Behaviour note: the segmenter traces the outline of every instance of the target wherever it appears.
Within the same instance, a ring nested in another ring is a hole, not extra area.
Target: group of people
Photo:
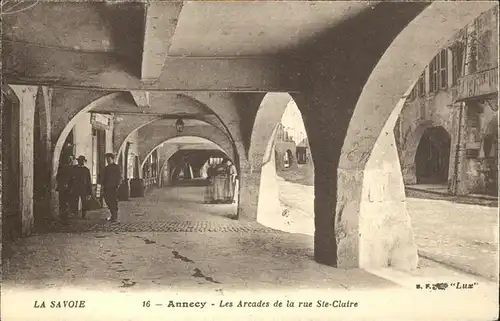
[[[216,204],[230,204],[235,202],[235,192],[237,189],[237,173],[236,168],[229,159],[224,159],[221,164],[210,164],[206,163],[202,169],[203,175],[207,177],[208,183],[205,192],[205,203]]]
[[[59,194],[59,210],[61,222],[67,226],[69,214],[78,215],[79,209],[79,204],[81,201],[81,214],[82,218],[86,218],[86,213],[88,208],[87,204],[92,198],[92,183],[90,171],[85,165],[86,159],[83,155],[75,159],[71,154],[68,158],[66,163],[61,164],[57,173],[57,190]],[[113,153],[107,153],[105,156],[107,164],[104,171],[102,186],[104,199],[112,215],[106,219],[109,221],[116,221],[118,212],[118,190],[121,180],[121,175],[119,166],[115,162]]]

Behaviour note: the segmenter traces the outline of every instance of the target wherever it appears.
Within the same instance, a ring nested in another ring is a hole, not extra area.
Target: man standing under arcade
[[[59,193],[59,216],[61,221],[64,225],[68,225],[68,217],[70,210],[74,210],[71,205],[72,204],[71,193],[71,184],[73,183],[74,169],[74,158],[71,154],[68,158],[67,163],[64,163],[60,166],[56,176],[57,184],[57,189],[56,189]]]
[[[82,155],[77,158],[78,165],[73,168],[73,180],[71,184],[71,192],[73,197],[72,202],[72,213],[78,213],[78,208],[80,201],[81,203],[82,218],[86,219],[86,213],[87,209],[86,205],[92,194],[92,184],[90,171],[85,165],[86,160],[85,156]]]
[[[115,162],[115,156],[111,153],[106,153],[105,156],[107,164],[104,171],[103,188],[103,195],[106,203],[110,211],[111,216],[106,220],[113,222],[117,222],[118,208],[118,188],[121,182],[121,175],[119,166]]]

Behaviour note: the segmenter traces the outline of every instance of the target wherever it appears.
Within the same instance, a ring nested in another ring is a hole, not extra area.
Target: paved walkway
[[[460,204],[443,200],[433,200],[407,197],[407,208],[411,218],[414,231],[415,240],[421,256],[467,272],[492,279],[498,279],[498,208],[478,205]],[[289,230],[310,235],[314,234],[314,203],[314,187],[291,183],[279,178],[280,198],[284,207],[291,209],[293,223]]]
[[[310,236],[277,231],[257,223],[246,223],[227,218],[236,211],[236,205],[203,205],[203,187],[181,187],[152,190],[145,198],[120,203],[119,223],[105,223],[106,209],[89,213],[89,220],[72,220],[69,229],[45,233],[16,241],[10,248],[11,258],[4,263],[3,287],[20,286],[40,288],[55,288],[59,286],[77,286],[89,289],[143,289],[160,288],[164,286],[187,288],[227,289],[268,288],[333,288],[346,289],[395,287],[394,283],[359,269],[343,270],[318,264],[313,259],[313,240]]]
[[[425,259],[420,260],[418,269],[410,273],[384,269],[366,271],[359,269],[344,270],[318,264],[313,259],[313,238],[307,233],[289,233],[270,228],[257,223],[245,223],[228,218],[236,211],[235,205],[206,205],[202,203],[202,187],[181,187],[152,190],[145,198],[120,203],[120,223],[105,223],[106,210],[91,212],[87,221],[74,219],[68,229],[60,231],[56,225],[52,231],[17,240],[7,249],[8,259],[3,262],[2,298],[4,302],[2,320],[100,320],[104,319],[137,320],[156,320],[168,318],[181,312],[190,320],[233,320],[238,313],[238,319],[250,320],[263,319],[275,314],[275,319],[359,320],[369,314],[371,320],[400,319],[428,320],[430,315],[442,319],[468,315],[487,320],[495,312],[498,298],[496,285]],[[302,308],[220,308],[219,302],[233,302],[235,307],[240,300],[258,302],[310,302],[312,309]],[[34,300],[69,300],[87,300],[88,309],[33,309]],[[347,309],[317,308],[318,299],[331,303],[335,300],[360,302],[360,309]],[[207,308],[171,309],[165,306],[172,300],[207,301]],[[453,289],[451,285],[446,293],[424,288],[441,282],[474,284],[474,288],[466,291]],[[302,217],[312,222],[312,216],[307,216],[305,203],[294,193],[285,201],[303,206]],[[296,210],[292,215],[298,217]]]

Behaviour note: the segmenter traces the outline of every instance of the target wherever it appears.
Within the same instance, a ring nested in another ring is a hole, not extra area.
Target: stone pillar
[[[345,129],[351,120],[346,108],[334,97],[316,95],[311,97],[298,96],[296,101],[303,100],[299,105],[304,106],[303,118],[307,129],[315,168],[315,218],[314,255],[317,262],[341,268],[380,268],[390,266],[403,269],[411,269],[416,267],[418,257],[413,238],[409,216],[406,211],[404,185],[393,130],[402,105],[401,101],[385,124],[380,134],[373,145],[365,144],[365,136],[345,137]]]
[[[413,162],[409,164],[403,164],[401,168],[403,177],[403,179],[406,185],[412,185],[417,184],[415,162]]]
[[[38,136],[34,144],[35,159],[34,188],[34,194],[35,198],[34,203],[34,208],[35,224],[43,226],[50,217],[51,213],[50,209],[52,185],[51,182],[52,161],[51,142],[51,113],[52,89],[47,87],[41,87],[37,95],[35,115]]]
[[[129,141],[126,144],[125,150],[123,150],[120,154],[120,163],[122,174],[123,179],[120,185],[119,190],[119,200],[124,201],[129,199],[130,190],[129,188],[128,167],[128,156],[130,145]]]
[[[281,208],[279,197],[279,187],[277,181],[277,175],[276,170],[274,148],[272,148],[270,153],[267,153],[265,161],[261,168],[260,175],[260,186],[258,194],[257,215],[257,222],[263,222],[267,220],[279,219]]]
[[[337,246],[335,234],[336,228],[335,224],[337,195],[337,170],[341,148],[343,140],[342,132],[349,122],[343,115],[334,114],[335,107],[338,103],[335,99],[326,94],[333,92],[319,88],[305,95],[294,95],[294,99],[301,108],[303,121],[307,132],[311,158],[308,161],[314,160],[314,224],[315,228],[314,235],[314,259],[319,263],[337,267]]]
[[[389,119],[375,144],[365,165],[361,168],[359,163],[352,166],[338,169],[337,204],[337,210],[335,228],[337,247],[337,266],[341,268],[381,268],[390,266],[398,269],[409,270],[416,268],[418,261],[417,250],[414,241],[410,218],[406,209],[404,185],[393,130],[394,121]]]
[[[240,185],[238,207],[238,219],[246,221],[257,221],[257,213],[258,203],[261,172],[261,168],[253,168],[248,161],[242,161],[240,164]]]
[[[19,132],[20,168],[19,172],[21,184],[20,189],[21,211],[21,219],[22,223],[21,232],[22,236],[27,236],[31,234],[34,226],[33,203],[34,149],[34,143],[33,139],[34,131],[34,116],[35,104],[38,87],[34,86],[11,86],[18,97],[20,102],[19,111]]]
[[[337,246],[335,234],[335,211],[336,197],[337,181],[336,164],[339,162],[333,157],[328,157],[325,153],[324,155],[331,159],[331,162],[315,157],[314,171],[315,175],[314,181],[315,185],[314,194],[314,223],[315,227],[314,238],[314,257],[316,262],[332,266],[337,266]],[[319,154],[315,152],[314,155]]]
[[[404,184],[402,176],[394,138],[392,130],[379,137],[364,170],[363,185],[359,215],[359,266],[363,268],[373,268],[391,266],[403,269],[416,269],[418,257],[413,235],[410,218],[407,212],[405,198]]]
[[[419,140],[415,142],[407,140],[402,148],[400,161],[401,163],[401,170],[404,182],[407,185],[412,185],[417,184],[415,157],[417,148],[420,141]]]

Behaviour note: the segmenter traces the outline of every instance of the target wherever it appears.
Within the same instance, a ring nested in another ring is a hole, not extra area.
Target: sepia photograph
[[[1,30],[0,186],[1,268],[1,321],[150,320],[419,320],[495,321],[499,318],[498,104],[499,8],[497,1],[264,1],[74,0],[2,0],[0,4]]]

